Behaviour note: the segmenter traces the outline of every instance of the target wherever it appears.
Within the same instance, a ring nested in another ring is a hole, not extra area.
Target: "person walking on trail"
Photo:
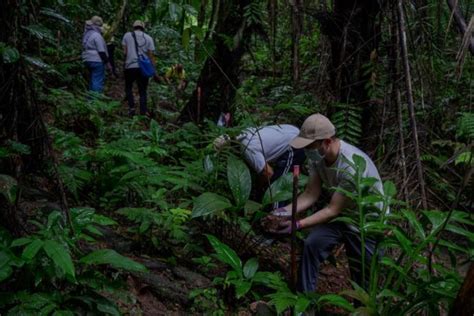
[[[258,175],[257,199],[261,199],[264,189],[280,177],[290,171],[292,166],[302,164],[305,159],[304,150],[294,149],[289,145],[292,139],[298,135],[299,129],[293,125],[285,124],[253,128],[246,128],[236,139],[240,144],[243,156],[250,166]],[[222,135],[215,139],[214,143],[214,147],[218,150],[230,142],[231,140],[228,135]],[[282,202],[276,202],[274,208],[278,206]]]
[[[311,292],[316,289],[320,265],[329,255],[331,251],[337,244],[344,243],[349,260],[351,276],[359,285],[363,286],[361,271],[361,240],[359,230],[354,226],[340,222],[330,222],[344,212],[355,209],[352,201],[341,192],[333,190],[336,188],[341,188],[354,193],[355,187],[351,175],[355,175],[355,171],[348,162],[353,162],[354,153],[366,161],[366,169],[362,176],[373,178],[377,180],[371,190],[383,193],[382,182],[376,167],[372,160],[361,150],[337,138],[335,128],[329,119],[320,114],[315,114],[308,117],[303,124],[299,135],[289,143],[294,149],[304,149],[309,162],[310,178],[304,192],[297,197],[297,212],[305,211],[311,207],[320,196],[323,183],[333,192],[328,205],[315,213],[298,221],[295,226],[298,230],[308,228],[313,228],[305,240],[299,271],[297,290],[303,292]],[[365,239],[365,246],[366,262],[370,263],[375,247],[375,241],[371,239]],[[291,234],[291,220],[285,220],[280,225],[280,233]],[[291,216],[292,204],[281,207],[281,212]],[[377,205],[377,208],[382,209],[382,205]]]
[[[105,69],[106,65],[110,70],[110,65],[108,62],[108,56],[107,47],[104,39],[102,36],[102,29],[103,21],[101,17],[97,16],[93,16],[90,20],[86,21],[82,42],[82,59],[89,72],[89,90],[94,92],[101,93],[103,92],[105,77]]]
[[[138,62],[137,50],[139,54],[147,55],[155,66],[156,64],[154,57],[155,46],[154,41],[149,35],[145,33],[145,22],[138,20],[133,23],[133,31],[125,34],[122,41],[125,57],[125,69],[124,73],[125,79],[125,90],[129,108],[129,115],[135,115],[135,107],[133,91],[133,83],[137,82],[140,99],[140,114],[144,115],[148,115],[147,104],[147,91],[149,78],[142,74]]]

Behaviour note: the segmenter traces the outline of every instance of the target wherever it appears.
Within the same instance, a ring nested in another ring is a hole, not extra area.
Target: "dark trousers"
[[[129,69],[125,69],[124,75],[125,77],[125,89],[129,107],[129,115],[135,115],[135,108],[133,92],[133,84],[136,80],[138,87],[140,99],[140,113],[143,115],[147,114],[147,90],[149,78],[142,75],[139,68],[131,68]]]
[[[352,231],[345,223],[335,222],[315,226],[304,242],[304,247],[302,257],[299,268],[299,275],[298,279],[297,290],[301,292],[312,292],[316,290],[317,286],[317,281],[319,273],[320,265],[330,254],[332,250],[337,244],[344,243],[350,266],[351,278],[362,287],[366,288],[368,278],[370,271],[370,263],[376,247],[376,241],[366,238],[365,243],[365,257],[366,267],[365,274],[366,280],[362,283],[362,267],[361,242],[360,233]]]
[[[295,149],[291,148],[279,157],[277,159],[273,165],[274,165],[272,178],[270,179],[270,183],[272,183],[280,177],[285,174],[293,171],[293,166],[297,165],[302,166],[306,158],[305,154],[303,149]],[[287,205],[290,201],[282,201],[278,202],[274,202],[273,209]]]

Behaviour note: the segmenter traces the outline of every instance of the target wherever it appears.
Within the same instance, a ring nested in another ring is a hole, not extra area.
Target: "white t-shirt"
[[[362,151],[356,147],[340,140],[340,148],[338,156],[334,164],[328,167],[324,159],[319,164],[311,160],[310,155],[308,155],[308,160],[310,175],[314,174],[315,172],[320,176],[321,180],[327,187],[331,188],[338,187],[351,192],[355,192],[355,185],[351,176],[355,174],[355,171],[347,161],[354,163],[353,156],[355,154],[362,157],[366,163],[366,168],[362,176],[365,178],[373,178],[377,179],[372,188],[372,192],[378,192],[383,194],[383,184],[378,171],[372,160]],[[382,210],[383,205],[380,201],[376,206],[381,210]]]
[[[105,52],[108,56],[107,48],[106,44],[101,34],[97,32],[90,32],[87,39],[82,52],[82,60],[85,62],[102,62],[102,59],[100,57],[99,52]]]
[[[299,129],[294,126],[285,124],[255,128],[249,128],[244,130],[237,138],[241,144],[244,156],[246,160],[254,170],[258,173],[262,172],[266,162],[272,162],[291,148],[289,144],[299,133]]]
[[[138,61],[137,63],[138,58],[135,47],[135,42],[131,32],[127,32],[124,36],[122,40],[122,45],[127,47],[127,51],[126,55],[125,66],[126,69],[133,68],[139,68]],[[147,34],[139,30],[135,30],[134,33],[135,33],[138,46],[138,50],[140,54],[147,55],[148,51],[155,52],[155,47],[153,39]]]

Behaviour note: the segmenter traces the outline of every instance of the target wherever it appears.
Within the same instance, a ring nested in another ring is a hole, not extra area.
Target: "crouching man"
[[[289,144],[296,149],[304,149],[306,156],[309,160],[310,178],[304,192],[297,197],[297,212],[306,211],[320,198],[322,184],[331,190],[331,197],[328,205],[315,213],[298,221],[296,225],[297,229],[312,229],[305,241],[299,272],[297,290],[301,292],[311,292],[316,290],[320,265],[329,255],[334,247],[340,243],[344,243],[349,260],[351,275],[355,282],[363,286],[361,269],[361,240],[359,230],[355,227],[342,222],[330,222],[344,212],[357,209],[349,197],[333,188],[339,188],[355,193],[355,187],[352,176],[356,173],[349,162],[353,162],[353,154],[360,156],[366,161],[366,169],[362,176],[378,179],[372,188],[373,192],[383,192],[382,182],[376,167],[371,159],[359,149],[337,138],[335,128],[328,118],[320,114],[313,114],[306,119],[302,126],[299,135]],[[375,240],[365,239],[365,262],[368,267],[375,248]],[[287,234],[291,233],[291,221],[282,221],[280,233]],[[290,214],[292,207],[291,203],[281,208],[280,212]]]

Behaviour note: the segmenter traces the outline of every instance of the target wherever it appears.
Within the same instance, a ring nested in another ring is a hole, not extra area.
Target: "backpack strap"
[[[136,53],[138,59],[139,55],[138,45],[137,41],[135,31],[132,31],[132,36],[134,40]]]

